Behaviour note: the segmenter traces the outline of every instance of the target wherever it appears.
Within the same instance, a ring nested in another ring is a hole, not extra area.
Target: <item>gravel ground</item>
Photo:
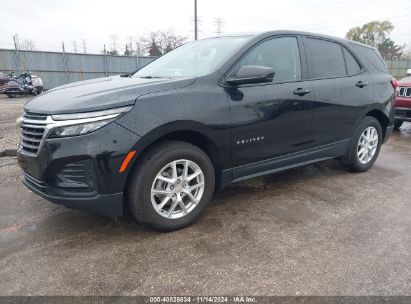
[[[7,149],[16,149],[18,144],[19,133],[16,127],[16,120],[22,112],[24,104],[29,98],[25,97],[20,97],[12,99],[4,95],[0,95],[0,151]]]
[[[19,181],[19,171],[15,158],[7,157],[0,158],[0,295],[281,295],[411,295],[411,125],[407,123],[401,132],[395,132],[384,146],[374,167],[367,172],[359,174],[348,173],[335,161],[329,161],[235,184],[216,194],[205,214],[193,226],[171,233],[159,233],[144,229],[127,216],[116,221],[102,216],[68,209],[50,203],[28,191]],[[11,101],[0,100],[2,104],[19,113],[23,100]],[[4,117],[13,124],[15,116],[2,114],[2,126]]]

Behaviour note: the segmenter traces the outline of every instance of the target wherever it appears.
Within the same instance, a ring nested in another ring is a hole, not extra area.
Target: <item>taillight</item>
[[[391,83],[395,91],[397,91],[398,85],[398,81],[394,78],[392,78],[391,81]]]

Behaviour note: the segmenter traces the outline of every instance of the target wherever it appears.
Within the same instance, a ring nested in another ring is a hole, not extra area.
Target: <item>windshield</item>
[[[236,50],[247,41],[250,37],[244,36],[239,37],[225,37],[208,39],[196,41],[186,44],[164,55],[136,72],[132,77],[146,77],[150,78],[161,77],[167,78],[182,77],[197,77],[209,74],[214,71]]]

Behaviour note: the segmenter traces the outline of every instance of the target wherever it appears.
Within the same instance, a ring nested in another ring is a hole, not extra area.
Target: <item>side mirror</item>
[[[407,77],[408,76],[411,76],[411,69],[408,69],[406,72]]]
[[[248,84],[273,82],[275,72],[271,67],[257,66],[241,66],[236,75],[225,80],[227,84],[233,85]]]

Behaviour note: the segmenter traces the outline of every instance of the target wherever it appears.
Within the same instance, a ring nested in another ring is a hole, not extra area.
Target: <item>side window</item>
[[[243,58],[240,63],[240,66],[259,66],[272,67],[275,73],[273,82],[297,81],[301,79],[301,68],[299,51],[298,47],[297,38],[293,37],[282,37],[271,39],[260,44],[256,47]]]
[[[343,47],[343,51],[346,63],[347,69],[347,73],[350,75],[357,74],[361,69],[358,63],[354,57],[352,56],[350,52]]]
[[[375,68],[383,72],[388,73],[389,73],[389,71],[384,61],[381,56],[376,49],[369,47],[351,43],[351,45],[354,49],[359,50],[361,54],[365,57],[368,62],[372,64]]]
[[[346,74],[345,64],[341,46],[337,43],[332,42],[313,38],[307,38],[305,44],[309,54],[311,65],[311,78],[319,78],[332,77],[345,76]]]

